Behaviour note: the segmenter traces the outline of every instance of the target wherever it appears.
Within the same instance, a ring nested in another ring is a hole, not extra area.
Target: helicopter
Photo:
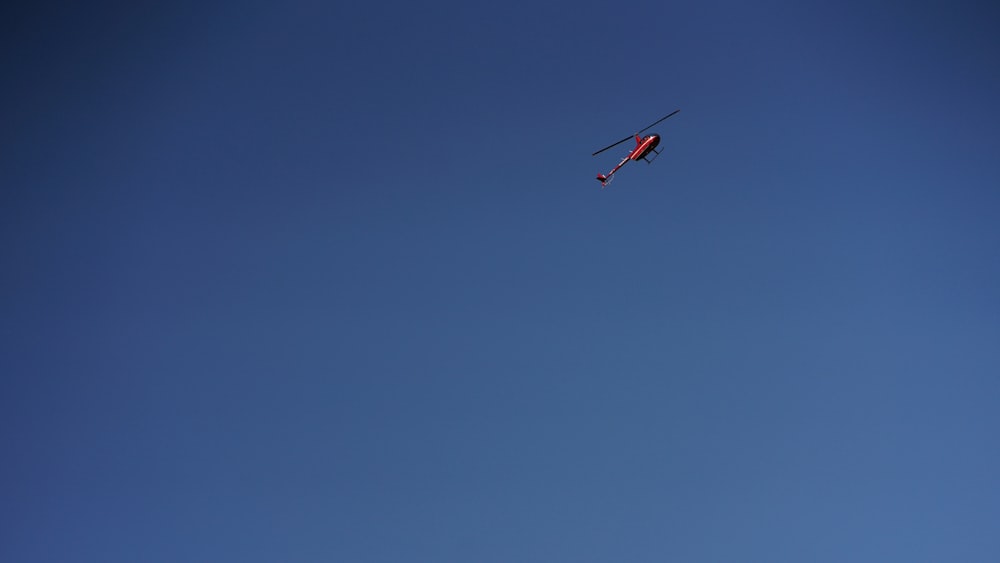
[[[655,150],[660,141],[660,136],[656,133],[642,137],[639,137],[642,133],[679,112],[679,108],[643,129],[593,153],[592,156],[599,154],[624,142],[634,138],[636,142],[636,146],[607,174],[598,174],[597,179],[602,183],[602,189],[608,185],[613,179],[614,174],[630,160],[637,161],[641,159],[650,164],[654,159],[661,154],[662,150]],[[651,152],[656,155],[651,159],[647,158]]]

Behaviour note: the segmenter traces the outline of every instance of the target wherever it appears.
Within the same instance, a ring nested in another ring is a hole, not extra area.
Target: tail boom
[[[629,156],[627,156],[619,162],[609,173],[605,174],[597,174],[597,179],[602,183],[602,188],[607,186],[613,178],[614,174],[626,163],[630,160]]]

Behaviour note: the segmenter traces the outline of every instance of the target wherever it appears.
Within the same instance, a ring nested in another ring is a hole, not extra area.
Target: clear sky
[[[12,562],[513,562],[994,562],[1000,560],[1000,48],[999,9],[982,2],[515,2],[291,2],[74,3],[60,8],[29,4],[0,18],[4,96],[0,136],[0,560]],[[664,153],[653,165],[632,162],[605,191],[595,179],[628,152],[628,144],[591,158],[591,153],[676,109],[682,112],[657,127]]]

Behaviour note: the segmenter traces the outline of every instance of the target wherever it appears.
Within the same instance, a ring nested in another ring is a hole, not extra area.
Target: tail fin
[[[610,179],[609,177],[603,174],[598,174],[596,178],[596,179],[600,181],[602,185],[602,188],[607,186],[608,182],[609,184]]]

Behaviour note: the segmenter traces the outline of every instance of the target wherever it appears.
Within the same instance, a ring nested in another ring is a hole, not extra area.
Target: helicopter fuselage
[[[629,155],[628,157],[630,160],[637,161],[644,158],[657,147],[660,141],[660,137],[657,133],[640,138],[637,134],[635,138],[636,138],[637,145]]]

